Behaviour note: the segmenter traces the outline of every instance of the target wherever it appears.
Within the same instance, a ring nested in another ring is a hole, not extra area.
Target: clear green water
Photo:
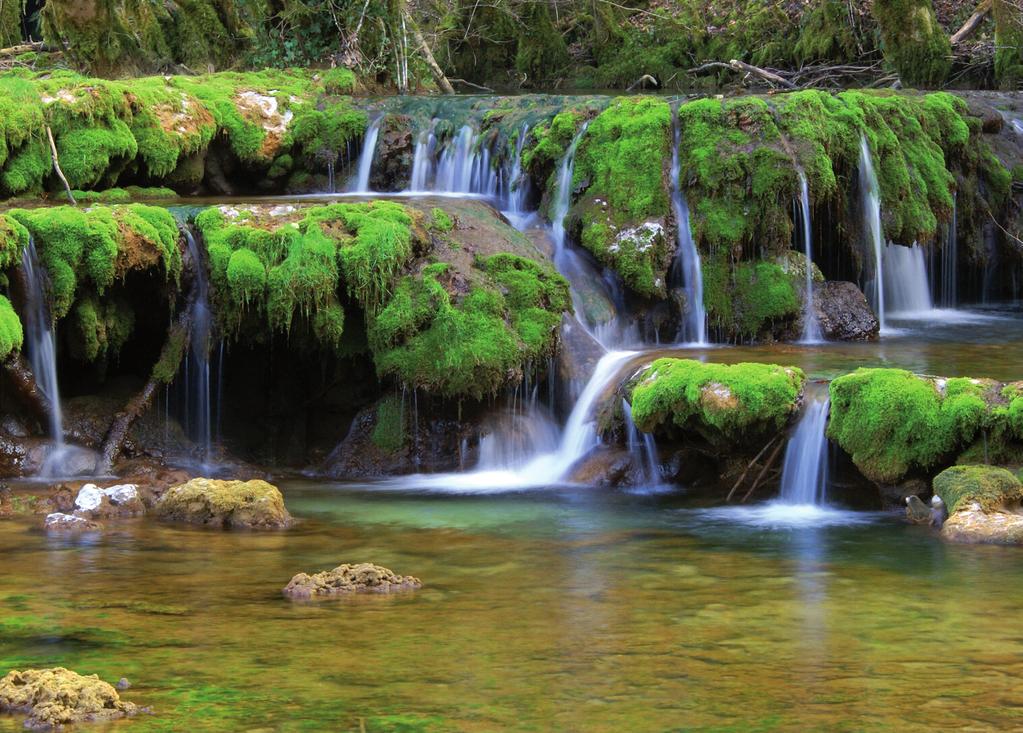
[[[154,714],[101,730],[164,731],[440,731],[684,731],[1013,729],[1023,726],[1023,642],[1018,613],[1023,592],[1023,557],[1016,550],[944,545],[925,530],[879,515],[830,515],[793,528],[777,527],[750,511],[686,509],[684,494],[643,495],[579,489],[483,496],[411,494],[295,481],[281,486],[300,525],[284,533],[227,533],[167,526],[144,519],[115,524],[96,539],[50,539],[25,521],[0,522],[0,668],[60,665],[115,681],[125,675],[135,684],[126,697],[153,708]],[[293,572],[369,560],[424,579],[423,591],[394,597],[368,596],[296,606],[278,594]],[[18,718],[5,718],[0,731],[21,730]]]

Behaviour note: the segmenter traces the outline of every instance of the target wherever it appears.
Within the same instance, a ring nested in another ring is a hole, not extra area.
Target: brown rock
[[[237,481],[196,478],[185,483],[168,489],[154,505],[155,515],[168,520],[226,528],[273,529],[289,527],[293,521],[284,504],[283,497],[277,488],[263,480]]]
[[[300,573],[294,576],[283,590],[285,596],[295,599],[307,599],[316,597],[342,595],[362,592],[385,593],[418,589],[422,585],[419,579],[411,576],[400,576],[386,568],[369,563],[362,563],[354,565],[343,564],[331,570],[312,574]]]

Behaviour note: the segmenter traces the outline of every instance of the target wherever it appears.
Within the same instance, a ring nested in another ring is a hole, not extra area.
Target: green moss
[[[541,80],[557,78],[561,70],[568,65],[570,59],[563,33],[554,24],[547,4],[537,3],[524,6],[520,20],[522,30],[519,36],[515,60],[515,68],[530,80]]]
[[[322,73],[321,78],[321,82],[326,92],[333,95],[346,95],[351,94],[355,91],[356,81],[354,73],[350,70],[345,68],[335,68]]]
[[[0,295],[0,359],[5,359],[10,353],[21,350],[23,342],[23,331],[21,322],[10,301],[4,296]]]
[[[29,242],[29,234],[27,229],[12,217],[0,214],[0,270],[5,270],[13,265],[20,263],[23,251]]]
[[[958,465],[947,469],[934,478],[933,485],[935,493],[942,498],[950,514],[964,508],[970,503],[977,502],[985,512],[1005,508],[1011,509],[1023,499],[1023,483],[1011,472],[1003,468],[985,465]]]
[[[450,232],[453,228],[453,222],[450,216],[442,208],[433,208],[431,211],[431,226],[434,231],[445,233]]]
[[[263,297],[267,280],[266,269],[255,252],[243,247],[231,253],[226,270],[227,285],[232,297],[238,300],[241,305],[247,304],[251,301]]]
[[[874,0],[873,13],[880,27],[883,53],[888,64],[895,69],[905,84],[912,86],[935,87],[940,86],[948,76],[951,69],[952,52],[948,36],[937,20],[931,0]]]
[[[985,384],[976,380],[958,378],[938,381],[896,369],[860,369],[831,382],[831,409],[828,436],[848,453],[863,474],[874,481],[895,483],[911,471],[931,469],[950,459],[974,440],[988,423],[990,411],[985,398]]]
[[[771,340],[778,330],[798,317],[802,308],[800,290],[805,278],[794,268],[787,268],[776,262],[742,262],[732,265],[719,256],[703,263],[704,301],[710,326],[731,339],[742,341]]]
[[[176,376],[181,363],[184,357],[188,341],[188,332],[182,327],[175,324],[170,331],[153,368],[151,374],[152,379],[161,384],[170,384]]]
[[[1011,0],[994,0],[992,7],[996,27],[995,38],[995,75],[1000,88],[1008,90],[1019,90],[1023,81],[1023,16],[1018,5]]]
[[[406,421],[405,412],[400,398],[393,396],[389,396],[380,401],[377,406],[375,423],[370,438],[372,443],[381,450],[388,453],[396,453],[404,447],[406,439]]]
[[[116,358],[133,331],[135,319],[135,315],[129,303],[120,298],[101,301],[92,294],[77,300],[72,315],[72,353],[75,358],[87,362],[101,361],[105,363],[108,359]]]
[[[648,97],[623,97],[615,101],[591,122],[577,152],[573,180],[574,188],[587,183],[580,202],[572,212],[582,220],[581,243],[595,255],[600,262],[614,269],[631,289],[645,296],[664,295],[669,256],[661,224],[668,211],[668,196],[664,165],[670,159],[671,113],[669,105],[662,100]]]
[[[783,429],[798,408],[805,378],[801,369],[767,364],[745,363],[732,365],[708,364],[693,360],[665,358],[655,361],[635,378],[630,399],[633,419],[640,430],[647,433],[670,431],[670,426],[699,433],[712,443],[738,444]]]

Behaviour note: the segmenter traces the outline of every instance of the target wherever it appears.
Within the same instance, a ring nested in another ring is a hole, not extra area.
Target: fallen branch
[[[777,445],[760,472],[747,493],[740,502],[744,503],[749,499],[777,458],[781,451],[781,448],[787,443],[784,441],[779,441]]]
[[[479,84],[474,83],[464,79],[458,78],[452,78],[448,80],[453,83],[460,83],[473,88],[478,89],[485,92],[492,93],[495,91],[493,89]]]
[[[726,498],[726,502],[730,502],[733,496],[745,479],[750,470],[774,442],[778,440],[778,436],[775,436],[762,447],[762,448],[750,462],[740,476]]]
[[[796,85],[777,74],[761,68],[733,59],[728,64],[733,70],[755,75],[760,77],[773,84],[789,89],[797,89]]]
[[[992,7],[992,0],[983,0],[977,7],[974,12],[970,17],[956,33],[951,36],[950,40],[951,46],[956,46],[974,34],[980,27],[985,19],[991,11]]]
[[[46,131],[50,147],[53,165],[57,174],[64,186],[71,205],[75,206],[77,205],[70,186],[60,166],[58,154],[51,128],[46,125]]]

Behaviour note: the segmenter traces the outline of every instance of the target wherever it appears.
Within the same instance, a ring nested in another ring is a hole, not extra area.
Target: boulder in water
[[[877,338],[879,331],[879,320],[873,312],[861,290],[852,282],[827,281],[814,283],[814,307],[822,335],[829,340],[861,341]]]
[[[300,573],[294,576],[283,590],[285,596],[295,599],[306,599],[317,597],[343,595],[362,592],[385,593],[421,588],[421,580],[411,576],[399,576],[389,569],[369,563],[354,564],[343,564],[331,570],[312,574]]]
[[[282,494],[276,487],[263,480],[238,481],[195,478],[185,483],[168,489],[154,506],[156,515],[167,520],[225,528],[271,529],[288,527],[293,521],[285,506]]]
[[[47,669],[19,671],[13,670],[0,680],[0,711],[28,713],[25,727],[37,730],[56,728],[75,723],[113,720],[137,714],[140,710],[135,704],[121,700],[115,688],[94,675],[84,676],[61,667]]]
[[[85,532],[93,532],[101,530],[101,525],[87,518],[58,512],[47,515],[44,521],[44,528],[49,532],[75,534]]]
[[[905,498],[906,508],[906,517],[909,522],[915,524],[929,524],[931,520],[931,510],[917,495],[912,495]]]
[[[141,499],[137,486],[133,484],[119,484],[102,489],[91,483],[87,483],[79,489],[75,502],[75,514],[82,517],[93,518],[123,517],[140,515],[145,512],[145,507]]]
[[[934,489],[948,507],[949,517],[942,527],[942,538],[958,543],[1018,545],[1023,543],[1023,483],[1007,469],[983,465],[969,466],[954,466],[942,472],[934,479]]]

